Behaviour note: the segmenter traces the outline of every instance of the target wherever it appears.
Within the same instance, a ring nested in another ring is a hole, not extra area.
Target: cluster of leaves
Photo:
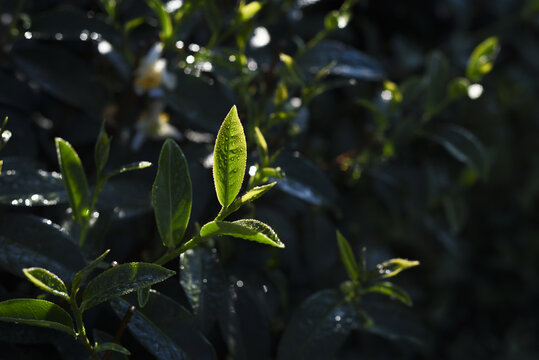
[[[537,1],[476,3],[442,0],[420,5],[390,0],[326,1],[104,0],[65,4],[50,0],[35,2],[4,0],[0,28],[0,114],[10,116],[0,129],[0,250],[1,281],[2,319],[20,324],[0,323],[0,344],[7,357],[40,358],[45,348],[53,358],[82,358],[87,355],[122,358],[130,349],[132,358],[278,358],[432,358],[443,353],[445,358],[532,357],[539,353],[533,339],[538,248],[536,227],[539,163],[530,154],[536,153],[537,95]],[[399,256],[421,260],[421,270],[405,273],[396,286],[393,276],[418,263]],[[230,240],[231,236],[268,244],[271,248]],[[506,316],[502,305],[526,316]],[[211,167],[218,202],[212,201]],[[126,178],[117,174],[147,168]],[[136,159],[158,160],[158,167]],[[219,122],[234,103],[224,122]]]

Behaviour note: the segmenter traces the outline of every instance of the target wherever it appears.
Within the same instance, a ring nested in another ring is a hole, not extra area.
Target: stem
[[[119,328],[118,329],[112,342],[114,343],[118,343],[126,329],[129,322],[136,309],[136,307],[135,306],[131,306],[126,312],[122,321]],[[108,350],[103,358],[103,360],[108,360],[112,354],[112,350]]]
[[[167,263],[180,255],[186,251],[192,248],[207,239],[207,237],[203,237],[198,234],[178,248],[173,249],[169,249],[166,253],[154,262],[154,264],[163,265]]]
[[[76,336],[77,340],[81,342],[82,344],[87,350],[93,359],[97,360],[99,359],[94,350],[93,346],[91,345],[86,333],[82,317],[82,311],[78,306],[76,300],[76,292],[70,298],[70,303],[73,314],[75,319],[77,330]]]
[[[100,193],[105,182],[108,178],[101,178],[101,176],[98,176],[98,180],[95,188],[92,194],[92,200],[89,209],[89,215],[81,226],[81,231],[79,237],[78,245],[82,248],[86,239],[90,224],[97,201]]]

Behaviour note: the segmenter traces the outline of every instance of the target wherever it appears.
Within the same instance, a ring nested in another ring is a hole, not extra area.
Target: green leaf
[[[360,270],[352,250],[348,242],[341,233],[337,229],[337,241],[341,259],[344,265],[351,280],[355,281],[359,279],[359,274]]]
[[[180,282],[190,303],[200,328],[205,332],[210,331],[211,328],[218,316],[219,310],[224,302],[227,292],[228,282],[226,278],[215,249],[210,250],[200,246],[189,250],[180,255]]]
[[[213,221],[208,223],[203,226],[199,234],[204,237],[220,235],[227,235],[249,240],[281,248],[286,247],[280,240],[274,230],[266,224],[254,219],[244,219],[233,222],[219,221]]]
[[[383,294],[396,299],[400,301],[409,306],[412,306],[412,301],[408,293],[396,285],[390,282],[384,281],[386,282],[378,282],[371,286],[363,290],[362,293],[366,294],[367,293],[378,293]]]
[[[240,21],[244,22],[249,20],[255,16],[262,8],[262,4],[260,2],[256,1],[252,1],[251,3],[245,4],[240,5],[239,9],[238,10]]]
[[[63,178],[65,188],[67,192],[69,201],[72,208],[74,220],[81,226],[89,215],[89,196],[87,179],[79,157],[71,145],[66,141],[57,137],[55,139],[57,156]]]
[[[220,218],[224,218],[230,214],[238,210],[242,206],[259,198],[272,188],[272,187],[276,185],[276,182],[265,184],[266,185],[257,186],[251,189],[246,193],[240,197],[235,200],[224,212],[224,215]]]
[[[131,355],[130,351],[128,350],[124,347],[118,344],[111,342],[105,342],[107,343],[102,343],[97,345],[94,350],[96,353],[108,351],[112,351],[120,353],[126,355]]]
[[[468,61],[466,72],[466,76],[472,81],[476,82],[481,80],[483,76],[490,72],[493,68],[493,64],[500,50],[499,42],[497,37],[490,37],[479,44],[473,51]]]
[[[137,298],[140,308],[143,308],[147,303],[149,299],[149,296],[151,288],[152,287],[148,286],[137,290]]]
[[[213,174],[216,191],[218,199],[221,205],[225,207],[231,204],[239,193],[243,180],[246,167],[247,152],[247,148],[245,136],[242,125],[238,116],[236,106],[233,106],[223,122],[216,139],[213,157]]]
[[[34,299],[14,299],[0,302],[0,321],[25,324],[29,325],[55,329],[69,334],[75,337],[72,318],[67,312],[57,305],[49,301]]]
[[[324,290],[309,297],[293,315],[281,339],[278,350],[277,360],[291,360],[302,359],[319,360],[332,359],[346,339],[353,328],[357,328],[359,323],[356,310],[353,305],[345,301],[342,295],[336,290]]]
[[[160,360],[182,360],[190,358],[200,360],[216,360],[215,351],[209,341],[205,338],[197,327],[193,315],[185,308],[171,299],[151,289],[147,305],[142,309],[136,309],[127,326],[131,332],[148,351]],[[122,318],[127,310],[137,301],[133,295],[126,298],[116,298],[110,303],[117,316]]]
[[[161,26],[161,38],[164,42],[171,37],[173,33],[173,28],[171,20],[169,15],[166,10],[161,1],[157,0],[147,0],[148,6],[154,11],[158,18],[160,22]]]
[[[25,276],[35,285],[41,289],[48,292],[65,299],[69,301],[69,296],[66,287],[64,283],[58,276],[51,272],[42,268],[34,267],[32,268],[26,268],[22,270]]]
[[[108,249],[97,258],[86,265],[84,268],[77,272],[73,278],[72,285],[72,296],[75,296],[80,286],[86,279],[103,261],[110,251],[110,249]]]
[[[97,172],[99,174],[101,174],[108,160],[110,149],[110,139],[107,135],[105,129],[104,122],[103,122],[96,142],[94,152],[94,156]]]
[[[427,137],[441,145],[457,160],[467,165],[484,179],[488,176],[489,166],[489,158],[482,142],[472,133],[466,129],[454,124],[448,124],[435,127],[429,130],[425,131]]]
[[[260,157],[264,159],[267,157],[268,153],[268,148],[267,143],[262,133],[259,128],[256,125],[254,129],[255,131],[256,141],[260,151]]]
[[[157,225],[163,244],[168,247],[173,248],[181,241],[187,227],[191,211],[192,201],[192,186],[187,162],[185,157],[179,146],[172,139],[167,139],[163,145],[159,159],[157,174],[152,189],[152,196],[156,221]]]
[[[382,262],[376,266],[376,270],[372,271],[369,277],[370,279],[383,278],[389,278],[395,276],[401,272],[412,267],[418,266],[420,264],[419,261],[405,259],[399,258],[395,258]]]
[[[152,164],[151,162],[145,161],[138,161],[140,162],[135,162],[124,165],[108,174],[107,175],[108,178],[115,176],[119,174],[127,172],[146,168],[151,166]]]
[[[447,57],[442,53],[438,51],[435,51],[429,55],[426,61],[426,73],[423,79],[423,81],[426,87],[425,102],[425,112],[431,116],[432,112],[436,111],[437,106],[444,100],[447,94],[447,86],[449,79],[450,66]]]
[[[105,271],[90,281],[84,290],[82,299],[81,308],[85,310],[116,297],[118,297],[165,280],[176,273],[158,265],[147,263],[135,263],[137,262],[119,265]]]
[[[21,269],[35,267],[45,268],[64,279],[71,279],[84,261],[80,249],[66,233],[60,227],[49,220],[30,215],[20,214],[2,214],[0,221],[0,264],[4,269],[17,276],[23,276]]]
[[[3,162],[4,161],[0,160],[0,175],[1,173]]]
[[[4,164],[4,171],[0,179],[0,203],[13,206],[23,206],[27,207],[34,206],[50,206],[60,204],[68,201],[62,180],[61,174],[56,172],[48,172],[44,170],[34,168],[32,165],[23,163],[20,161],[10,161],[6,160]]]

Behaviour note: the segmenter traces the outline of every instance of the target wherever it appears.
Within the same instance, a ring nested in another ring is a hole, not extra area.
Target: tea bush
[[[0,129],[0,343],[2,358],[132,359],[301,359],[536,358],[538,255],[537,203],[539,183],[537,96],[539,2],[498,0],[487,3],[438,0],[433,2],[286,0],[250,1],[180,0],[110,0],[70,2],[13,0],[0,2],[0,115],[6,118]]]

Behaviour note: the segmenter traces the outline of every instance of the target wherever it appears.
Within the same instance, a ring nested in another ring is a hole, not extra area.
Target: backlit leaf
[[[72,208],[74,220],[79,224],[83,224],[88,215],[89,209],[89,196],[87,179],[79,157],[71,145],[66,141],[60,138],[56,138],[55,141],[58,160],[62,174],[65,188],[67,192],[69,201]]]
[[[351,280],[359,280],[359,268],[356,260],[352,250],[348,242],[341,233],[337,230],[337,241],[341,259],[344,265]]]
[[[110,251],[109,249],[102,254],[97,258],[89,263],[82,269],[76,273],[73,279],[72,284],[72,295],[76,294],[76,293],[80,286],[93,271],[102,263],[104,259]]]
[[[127,263],[112,268],[105,271],[90,281],[84,290],[82,299],[81,308],[85,310],[113,298],[118,297],[165,280],[176,273],[158,265],[147,263]]]
[[[213,221],[203,226],[200,232],[200,235],[205,237],[209,236],[226,235],[254,241],[265,244],[281,248],[285,247],[271,227],[257,220],[251,219],[244,219],[233,222],[219,221]]]
[[[69,297],[66,287],[64,283],[58,276],[51,272],[46,269],[35,267],[31,268],[27,268],[23,269],[24,275],[35,285],[41,289],[58,296],[62,297],[68,301]]]
[[[394,284],[390,282],[385,281],[383,282],[379,282],[374,284],[363,290],[363,293],[378,293],[386,295],[396,299],[400,301],[409,306],[413,305],[410,297],[407,292],[402,289]]]
[[[73,323],[71,316],[67,312],[57,305],[49,301],[34,299],[14,299],[0,302],[0,321],[18,323],[42,327],[51,328],[62,331],[74,336]]]
[[[246,167],[247,152],[247,148],[245,136],[242,125],[238,116],[236,106],[233,106],[223,122],[217,136],[213,157],[213,174],[217,196],[221,205],[225,207],[231,204],[239,193],[243,180]]]
[[[95,348],[96,353],[108,351],[112,351],[120,353],[126,355],[131,355],[130,351],[128,350],[124,347],[118,344],[111,342],[105,342],[107,343],[102,343],[98,344]]]
[[[493,64],[500,50],[499,42],[497,37],[490,37],[479,44],[473,51],[468,61],[466,72],[466,76],[472,81],[480,81],[482,77],[491,71],[493,67]]]

